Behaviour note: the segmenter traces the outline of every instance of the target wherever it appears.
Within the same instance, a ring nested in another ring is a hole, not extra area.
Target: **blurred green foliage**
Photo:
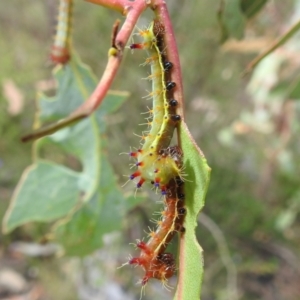
[[[275,293],[281,299],[299,299],[298,287],[299,277],[299,162],[299,96],[296,89],[289,93],[292,79],[299,76],[299,47],[296,37],[267,61],[268,65],[247,78],[239,77],[248,62],[266,45],[291,25],[290,18],[300,19],[298,2],[293,0],[281,1],[271,1],[258,12],[254,8],[245,9],[250,1],[242,1],[241,11],[248,17],[254,17],[245,23],[244,39],[238,48],[230,39],[222,47],[219,43],[221,34],[217,16],[220,5],[220,1],[185,1],[168,3],[179,49],[183,73],[186,102],[186,118],[193,135],[205,154],[212,169],[211,182],[204,211],[223,231],[238,272],[238,287],[242,295],[240,299],[267,299]],[[31,163],[30,145],[19,143],[19,137],[26,132],[30,131],[34,113],[35,85],[42,79],[51,78],[51,68],[46,65],[54,26],[55,6],[53,1],[37,1],[23,2],[12,0],[5,3],[5,9],[0,9],[0,40],[5,42],[0,47],[0,76],[2,87],[7,79],[12,79],[24,96],[24,107],[20,115],[12,116],[7,111],[7,100],[4,93],[0,94],[0,195],[1,199],[0,215],[4,214],[13,190],[22,172]],[[124,183],[123,174],[128,174],[128,161],[118,153],[128,151],[129,147],[138,146],[139,140],[132,134],[142,131],[135,125],[143,122],[140,112],[146,110],[147,103],[142,98],[149,88],[147,82],[137,80],[146,77],[148,70],[138,66],[145,60],[145,53],[128,52],[113,88],[120,90],[130,90],[131,94],[125,105],[108,119],[107,154],[120,183]],[[110,39],[111,24],[119,16],[115,13],[88,3],[77,1],[75,7],[74,35],[73,44],[85,63],[91,66],[99,78],[106,63],[106,54]],[[198,236],[204,250],[206,271],[203,299],[225,299],[226,273],[218,258],[220,254],[210,232],[200,225]],[[152,202],[136,207],[135,214],[124,226],[124,244],[143,233],[137,231],[136,227],[145,228],[151,215]],[[14,232],[10,237],[0,237],[8,243],[16,239],[40,237],[49,229],[41,227],[27,226]],[[45,153],[55,161],[59,161],[59,155]],[[148,24],[149,19],[141,18],[140,26]],[[134,187],[128,184],[123,191],[132,191]],[[124,263],[127,249],[122,250]],[[262,6],[265,1],[256,1],[258,6]],[[128,277],[122,275],[125,283]],[[290,283],[284,285],[284,279]]]

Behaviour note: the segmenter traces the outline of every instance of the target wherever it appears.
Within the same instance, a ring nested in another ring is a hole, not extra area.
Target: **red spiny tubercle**
[[[140,153],[144,152],[141,150],[143,149],[139,149],[135,152],[129,152],[129,156],[133,157],[137,157],[139,154]]]
[[[140,188],[143,184],[145,181],[145,179],[141,178],[137,184],[137,188]]]
[[[146,43],[135,43],[137,44],[132,44],[128,47],[131,49],[145,49],[145,47],[147,47]]]
[[[135,178],[140,176],[142,174],[138,171],[136,171],[136,172],[130,175],[130,179],[133,180]]]

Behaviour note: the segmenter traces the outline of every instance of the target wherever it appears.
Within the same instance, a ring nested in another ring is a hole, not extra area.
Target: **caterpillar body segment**
[[[159,154],[156,153],[150,150],[146,151],[142,151],[134,155],[137,159],[136,167],[137,166],[139,170],[130,175],[131,180],[135,178],[140,177],[141,178],[138,184],[138,188],[141,186],[141,179],[143,183],[146,181],[152,182],[156,187],[162,189],[160,190],[165,190],[170,180],[176,176],[181,173],[181,166],[175,161],[171,155]]]
[[[171,71],[174,63],[168,61],[165,53],[164,38],[164,27],[159,21],[154,20],[146,30],[139,30],[139,34],[143,39],[142,43],[129,45],[131,49],[145,49],[150,54],[145,63],[151,65],[151,75],[147,77],[152,81],[152,91],[149,95],[153,101],[153,106],[150,110],[152,119],[151,122],[147,117],[147,125],[150,125],[150,131],[143,138],[144,142],[139,153],[133,154],[137,159],[137,163],[138,171],[131,175],[130,179],[141,177],[137,184],[138,189],[146,181],[152,182],[156,187],[160,188],[163,194],[167,189],[168,182],[173,178],[180,175],[181,169],[170,155],[160,155],[169,147],[175,128],[182,118],[176,114],[176,110],[178,103],[173,96],[173,91],[176,87],[176,83],[171,80]]]
[[[178,232],[182,236],[185,232],[184,221],[186,213],[184,187],[184,167],[182,161],[183,154],[179,146],[170,146],[174,131],[181,122],[181,116],[177,113],[179,104],[174,95],[176,88],[176,83],[172,77],[173,63],[167,59],[165,40],[165,30],[163,24],[155,19],[146,30],[139,30],[139,34],[142,38],[143,42],[130,45],[130,49],[143,49],[147,51],[149,56],[143,65],[150,65],[151,73],[146,79],[152,81],[152,90],[147,97],[152,99],[152,107],[148,108],[149,117],[146,118],[146,125],[151,129],[147,132],[143,132],[141,138],[143,142],[141,148],[128,154],[136,160],[134,165],[137,169],[128,178],[135,181],[138,189],[146,182],[150,182],[162,192],[164,208],[160,213],[160,217],[156,222],[156,228],[148,233],[148,242],[138,241],[136,245],[140,252],[138,256],[131,258],[126,264],[141,266],[144,271],[144,275],[141,281],[143,291],[145,286],[150,279],[154,278],[159,280],[166,286],[167,280],[176,273],[176,262],[173,254],[167,251],[167,247]]]
[[[166,251],[168,245],[173,238],[176,232],[184,233],[184,228],[183,224],[186,211],[184,205],[183,183],[179,177],[178,177],[169,181],[169,187],[166,194],[164,204],[164,209],[161,213],[161,219],[157,223],[158,225],[155,231],[150,232],[150,237],[147,243],[139,241],[136,246],[141,251],[140,256],[130,259],[128,263],[132,265],[140,265],[144,270],[144,276],[142,280],[142,285],[145,285],[152,277],[166,283],[167,279],[173,276],[176,271],[176,263],[173,254]]]
[[[72,25],[73,7],[73,0],[60,0],[59,4],[58,17],[58,21],[53,45],[51,50],[50,57],[53,62],[57,64],[64,64],[69,61],[71,56],[70,52],[71,44],[71,29]]]

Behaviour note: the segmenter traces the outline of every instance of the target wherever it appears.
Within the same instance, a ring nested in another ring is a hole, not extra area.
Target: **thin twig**
[[[116,45],[116,40],[119,28],[120,22],[120,20],[116,20],[113,26],[111,38],[111,47],[116,48],[117,48]]]
[[[53,124],[22,137],[23,142],[31,141],[53,133],[60,129],[73,124],[82,119],[87,117],[97,109],[106,95],[113,81],[120,66],[122,60],[124,48],[134,28],[141,13],[146,9],[148,5],[146,1],[138,1],[132,2],[124,0],[93,0],[92,2],[111,8],[115,8],[119,11],[120,6],[122,5],[122,12],[126,17],[121,29],[116,35],[116,23],[113,28],[114,46],[108,50],[108,56],[109,56],[107,65],[102,77],[96,88],[87,101],[86,101],[66,118],[54,124]]]
[[[249,63],[245,70],[242,74],[242,76],[244,76],[251,72],[257,65],[260,61],[275,50],[282,45],[296,33],[300,28],[300,20],[295,24],[284,34],[268,48]]]
[[[85,0],[85,1],[96,4],[112,9],[113,9],[120,12],[121,13],[123,13],[125,5],[129,5],[133,2],[131,2],[122,0]],[[126,3],[128,2],[128,4]]]

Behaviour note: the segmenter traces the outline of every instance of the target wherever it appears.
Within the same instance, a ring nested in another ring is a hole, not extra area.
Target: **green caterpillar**
[[[71,32],[71,28],[73,9],[73,0],[60,0],[59,4],[58,19],[57,27],[53,45],[51,51],[50,57],[53,62],[57,64],[64,64],[68,62],[70,58],[70,54]]]
[[[146,30],[139,30],[140,36],[144,39],[143,43],[129,45],[131,49],[146,49],[150,55],[145,64],[151,64],[151,75],[147,78],[152,80],[152,92],[148,95],[153,98],[153,107],[150,111],[150,117],[152,117],[152,121],[148,122],[152,127],[146,136],[143,136],[144,142],[143,146],[135,152],[130,152],[130,156],[138,158],[137,164],[138,170],[129,176],[132,181],[134,178],[141,177],[136,187],[140,188],[145,181],[149,181],[162,190],[162,194],[166,193],[168,183],[171,179],[181,175],[181,166],[172,156],[167,150],[172,138],[174,130],[182,118],[176,114],[176,109],[178,102],[172,97],[173,91],[176,87],[176,83],[170,80],[170,74],[173,64],[167,60],[164,48],[164,27],[159,21],[154,20]]]

